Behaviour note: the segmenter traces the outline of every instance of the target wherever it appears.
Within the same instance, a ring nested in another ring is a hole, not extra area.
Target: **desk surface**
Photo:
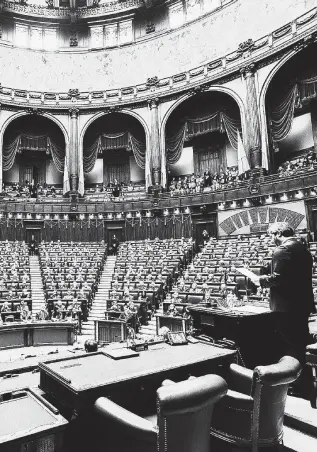
[[[262,315],[271,313],[270,309],[256,306],[249,305],[244,305],[246,306],[237,307],[227,310],[216,308],[196,305],[188,306],[189,311],[194,312],[200,312],[204,314],[217,315],[221,316],[234,317],[245,317]]]
[[[66,385],[76,393],[89,389],[109,385],[156,374],[207,361],[227,360],[231,360],[236,353],[231,350],[221,349],[208,344],[199,343],[180,346],[171,346],[162,342],[161,344],[150,346],[148,351],[140,352],[139,356],[119,360],[115,360],[107,356],[102,352],[85,355],[52,362],[40,363],[41,375],[43,371],[64,385]]]
[[[26,438],[39,433],[49,431],[51,433],[53,428],[61,427],[66,425],[67,421],[60,416],[58,412],[55,414],[27,389],[21,393],[21,397],[17,398],[11,398],[6,400],[0,401],[0,417],[2,421],[0,424],[0,444],[6,443],[21,438],[25,441]]]

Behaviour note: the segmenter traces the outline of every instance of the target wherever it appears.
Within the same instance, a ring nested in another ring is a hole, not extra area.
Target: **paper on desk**
[[[244,267],[240,267],[236,268],[236,270],[243,275],[247,277],[251,280],[256,280],[260,277],[259,276],[255,274],[255,273]]]

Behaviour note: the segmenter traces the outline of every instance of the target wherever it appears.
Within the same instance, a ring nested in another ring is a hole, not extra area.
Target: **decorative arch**
[[[144,130],[145,136],[146,153],[145,164],[145,172],[146,190],[151,184],[151,179],[150,160],[148,156],[150,145],[150,133],[148,125],[142,116],[134,111],[129,110],[122,108],[124,109],[114,110],[113,114],[114,113],[120,113],[128,115],[134,117],[142,126]],[[83,165],[83,148],[84,138],[87,131],[89,127],[93,122],[101,117],[112,113],[107,111],[102,111],[97,113],[88,120],[81,129],[79,143],[79,166],[80,164],[79,172],[82,171]]]
[[[293,57],[301,51],[293,49],[289,52],[280,60],[277,63],[271,70],[264,81],[260,90],[259,101],[259,109],[261,121],[262,141],[262,153],[266,153],[269,159],[269,169],[272,170],[270,160],[271,162],[271,155],[269,151],[268,128],[266,110],[266,97],[268,89],[272,80],[279,70]]]
[[[0,130],[0,192],[2,192],[3,170],[3,157],[2,153],[3,145],[3,140],[4,134],[8,126],[15,120],[21,117],[26,116],[30,116],[33,114],[26,111],[20,111],[8,117],[2,126]],[[65,142],[65,155],[67,155],[69,151],[69,135],[67,130],[63,124],[53,115],[49,113],[44,112],[39,115],[45,117],[55,123],[59,127],[63,134]]]
[[[160,132],[161,142],[161,165],[162,171],[161,178],[163,186],[166,186],[167,181],[166,168],[166,157],[165,153],[166,149],[165,144],[165,136],[166,124],[169,118],[172,113],[180,104],[194,95],[185,94],[175,101],[173,105],[169,108],[165,114],[162,119]],[[233,98],[236,102],[239,108],[241,121],[242,133],[242,138],[246,136],[246,124],[245,107],[241,97],[233,90],[224,86],[214,85],[209,87],[205,92],[220,92],[228,95]]]

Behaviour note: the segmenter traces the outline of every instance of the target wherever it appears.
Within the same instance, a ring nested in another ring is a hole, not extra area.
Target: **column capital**
[[[240,69],[240,74],[245,78],[253,76],[257,69],[256,64],[252,63],[250,64],[245,66]]]
[[[74,108],[70,108],[69,111],[69,113],[72,119],[76,118],[74,119],[77,119],[78,118],[79,110],[80,109]]]
[[[148,99],[147,101],[150,108],[150,109],[155,108],[157,108],[159,103],[159,98],[151,98],[153,99]]]

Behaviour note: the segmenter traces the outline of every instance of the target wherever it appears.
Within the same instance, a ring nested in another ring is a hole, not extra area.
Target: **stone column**
[[[314,146],[314,153],[317,154],[317,101],[313,100],[311,103],[311,117],[312,127],[312,131]]]
[[[160,148],[159,125],[159,119],[158,112],[159,98],[148,99],[148,103],[150,111],[150,123],[151,127],[150,132],[150,148],[148,152],[146,158],[150,158],[150,168],[152,176],[152,185],[158,184],[159,186],[161,183],[161,157]]]
[[[3,190],[3,154],[3,133],[2,136],[2,147],[1,144],[1,127],[3,127],[3,125],[1,125],[1,120],[0,123],[0,194]],[[1,114],[1,102],[0,104],[0,116]]]
[[[71,108],[69,111],[70,115],[70,129],[69,152],[68,161],[69,169],[68,167],[70,182],[70,191],[74,193],[78,193],[78,181],[79,177],[78,168],[78,118],[79,110],[75,108]]]
[[[262,163],[261,152],[261,139],[260,132],[259,109],[255,81],[255,77],[256,69],[254,64],[251,64],[241,69],[241,74],[245,82],[246,94],[246,126],[247,130],[246,145],[246,149],[249,156],[250,164],[251,169],[261,168]]]

